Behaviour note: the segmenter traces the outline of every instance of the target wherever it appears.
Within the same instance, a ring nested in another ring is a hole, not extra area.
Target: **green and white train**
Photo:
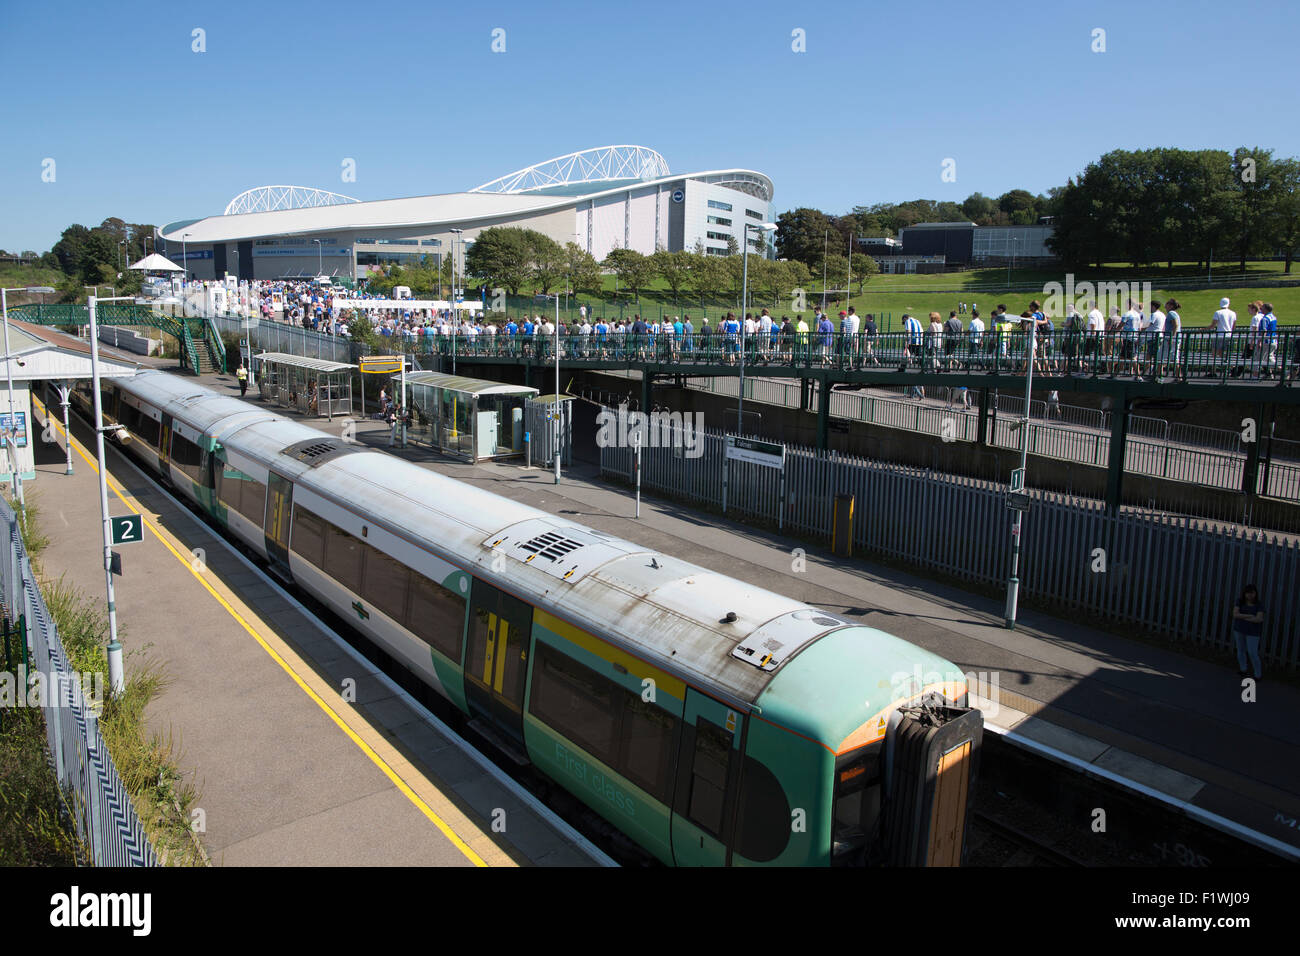
[[[472,719],[486,725],[542,772],[663,863],[682,865],[958,864],[962,857],[968,803],[983,729],[979,712],[968,707],[965,680],[956,665],[896,637],[501,497],[159,371],[104,383],[101,394],[105,422],[124,425],[132,453],[287,578],[328,606]],[[88,411],[92,396],[86,383],[76,398]]]

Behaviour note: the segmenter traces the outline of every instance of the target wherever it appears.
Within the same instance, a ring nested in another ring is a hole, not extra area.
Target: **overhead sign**
[[[114,517],[110,519],[111,529],[111,544],[117,544],[132,543],[141,541],[143,536],[142,515],[129,515],[127,516]]]
[[[14,418],[15,423],[15,441],[17,448],[27,447],[28,442],[26,418],[26,412],[16,412]],[[0,448],[5,446],[10,428],[10,417],[8,413],[0,414]]]
[[[359,361],[359,370],[363,373],[396,373],[402,371],[404,361],[403,356],[372,356],[362,357]]]
[[[783,444],[736,437],[726,436],[725,457],[732,460],[744,461],[766,467],[783,468],[786,448]]]

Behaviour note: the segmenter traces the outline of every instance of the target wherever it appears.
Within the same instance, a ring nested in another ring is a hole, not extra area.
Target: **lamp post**
[[[103,558],[106,581],[106,591],[110,642],[107,649],[110,692],[118,696],[125,689],[121,646],[118,640],[112,565],[111,536],[104,447],[104,432],[100,381],[96,314],[98,298],[91,295],[88,299],[88,314],[90,326],[94,420],[102,526]],[[132,297],[111,297],[102,301],[132,300]],[[121,425],[113,425],[111,431],[123,430]]]
[[[33,287],[17,287],[0,289],[0,313],[3,317],[3,325],[9,409],[7,427],[3,430],[5,442],[11,462],[11,474],[15,497],[21,514],[25,519],[25,502],[22,486],[21,470],[18,459],[17,446],[17,435],[12,368],[13,360],[9,339],[9,325],[7,311],[7,291],[21,291],[31,293],[43,293],[56,291],[51,287],[35,286]],[[30,436],[30,423],[26,424],[25,431]],[[70,450],[68,472],[71,473]],[[66,402],[65,404],[65,428],[66,426]]]
[[[1016,621],[1018,601],[1019,581],[1018,575],[1021,544],[1021,530],[1023,511],[1017,509],[1013,520],[1012,537],[1012,557],[1004,618],[1006,628],[1014,630]],[[1023,490],[1024,486],[1023,481],[1026,469],[1031,417],[1031,400],[1032,380],[1036,340],[1036,321],[1030,327],[1028,345],[1025,402],[1020,466],[1021,488],[1012,490]]]
[[[323,275],[323,249],[321,239],[312,239],[318,246],[318,278]]]
[[[554,297],[555,303],[554,343],[555,353],[555,399],[552,410],[553,432],[554,484],[559,485],[561,472],[560,457],[561,430],[560,423],[560,360],[559,317],[559,305],[560,295],[557,291]]]
[[[747,297],[747,264],[749,240],[749,230],[753,228],[763,233],[768,233],[778,228],[775,223],[766,222],[757,224],[745,222],[743,233],[742,274],[742,289],[740,337],[740,364],[739,368],[740,384],[738,400],[738,421],[737,434],[743,435],[743,409],[744,387],[745,350],[745,331],[744,319]]]
[[[182,254],[183,264],[183,289],[184,287],[184,282],[188,282],[188,273],[187,238],[191,233],[186,232],[182,234],[182,242],[183,250]]]

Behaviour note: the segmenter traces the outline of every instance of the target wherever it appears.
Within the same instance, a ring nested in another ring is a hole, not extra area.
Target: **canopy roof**
[[[357,368],[351,364],[294,355],[286,353],[276,353],[264,352],[255,356],[259,361],[300,368],[327,374]]]
[[[151,272],[185,272],[184,268],[174,263],[160,254],[153,253],[127,267],[131,270]]]
[[[435,372],[417,372],[406,376],[407,385],[422,385],[442,388],[473,395],[500,394],[535,395],[538,390],[531,387],[507,384]]]
[[[0,377],[11,374],[14,381],[67,380],[92,377],[90,343],[49,328],[11,319],[9,336],[10,352],[9,356],[0,356]],[[105,353],[108,349],[101,344],[99,361],[101,378],[133,376],[140,367],[136,361],[123,361]]]

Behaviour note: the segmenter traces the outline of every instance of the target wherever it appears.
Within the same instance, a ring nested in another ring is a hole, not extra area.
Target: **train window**
[[[752,861],[765,862],[775,859],[786,849],[791,831],[791,810],[780,780],[760,761],[748,755],[744,759],[743,771],[739,799],[739,813],[736,852]]]
[[[623,775],[660,800],[666,800],[671,774],[672,750],[677,721],[673,716],[657,706],[646,702],[638,695],[629,693],[624,702],[623,723],[620,736],[622,752],[618,768]]]
[[[173,431],[170,455],[173,465],[196,481],[201,481],[201,474],[202,450],[198,445]]]
[[[463,637],[466,599],[417,572],[412,572],[411,603],[407,626],[413,633],[452,660],[460,663]]]
[[[295,504],[293,512],[293,521],[291,542],[293,552],[297,554],[317,568],[323,567],[325,562],[324,557],[325,543],[323,519]]]
[[[218,498],[230,510],[234,510],[256,524],[260,528],[263,522],[265,506],[265,487],[259,482],[226,463],[218,481]]]
[[[161,427],[160,423],[142,412],[136,411],[136,423],[134,428],[129,429],[143,442],[153,448],[157,449],[161,432]]]
[[[605,763],[613,765],[615,761],[614,747],[616,723],[614,684],[587,668],[539,642],[539,666],[535,667],[530,702],[531,712],[545,723]]]
[[[687,816],[713,835],[721,836],[727,776],[731,752],[732,735],[703,719],[697,721],[690,798]]]
[[[880,767],[882,744],[873,744],[863,753],[855,755],[850,759],[838,762],[836,767],[833,833],[833,852],[836,857],[846,858],[852,851],[866,846],[869,852],[874,842],[880,819],[882,781]]]
[[[362,556],[362,545],[360,541],[335,525],[327,523],[326,546],[326,572],[341,585],[357,595],[361,592]]]
[[[363,599],[393,620],[400,623],[406,620],[406,605],[409,588],[409,572],[407,568],[391,556],[369,545],[362,545],[365,554],[363,586],[361,592]]]

